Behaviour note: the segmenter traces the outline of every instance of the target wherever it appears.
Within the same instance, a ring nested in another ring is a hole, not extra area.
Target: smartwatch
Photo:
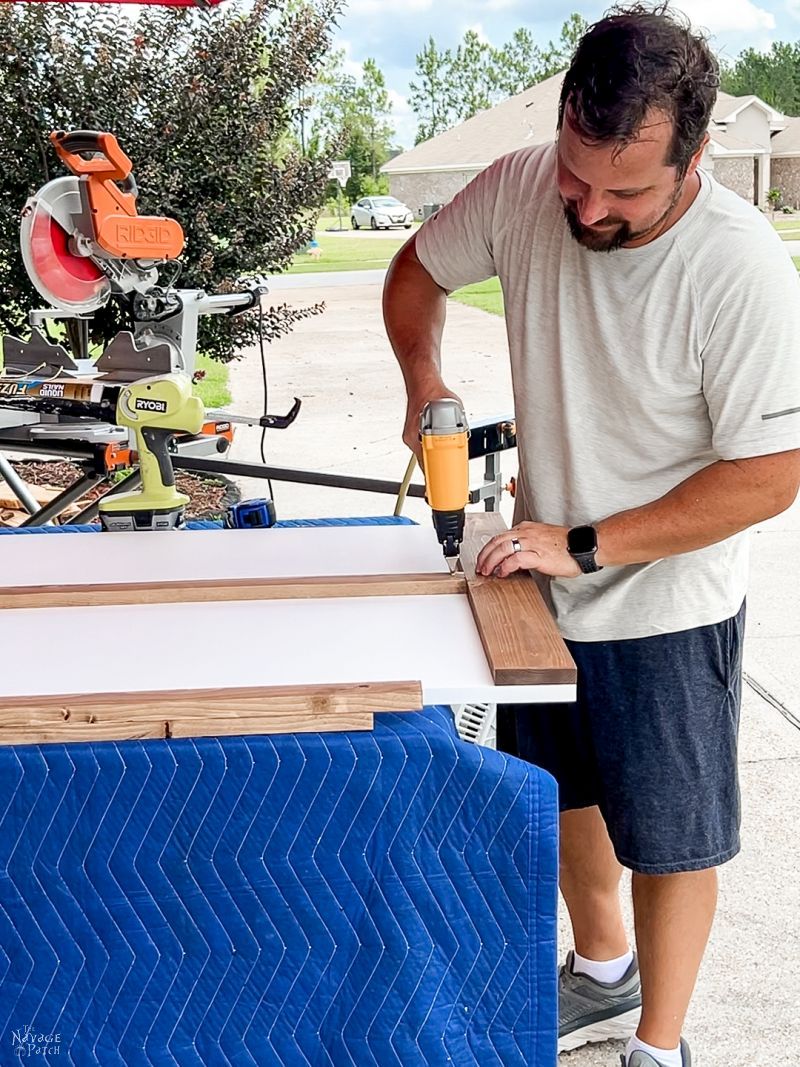
[[[579,565],[582,573],[594,573],[603,569],[597,563],[595,558],[598,547],[597,532],[593,526],[586,525],[574,527],[567,532],[567,551]]]

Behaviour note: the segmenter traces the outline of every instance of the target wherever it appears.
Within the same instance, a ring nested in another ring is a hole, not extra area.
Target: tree
[[[768,52],[759,52],[752,48],[744,50],[734,63],[723,68],[721,74],[721,89],[734,96],[755,95],[785,114],[796,115],[800,112],[800,43],[774,42]]]
[[[582,15],[574,13],[563,24],[558,42],[550,42],[543,51],[535,43],[532,33],[523,27],[516,30],[507,44],[496,49],[469,29],[454,53],[449,49],[440,49],[431,36],[416,58],[415,80],[410,83],[410,103],[417,116],[418,126],[416,143],[426,140],[494,105],[565,69],[569,64],[579,41],[589,27]]]
[[[180,286],[211,291],[231,290],[240,275],[281,271],[313,233],[308,208],[322,199],[330,158],[301,159],[288,136],[303,87],[313,80],[328,48],[331,30],[343,0],[296,0],[288,10],[281,0],[255,0],[254,4],[203,10],[145,7],[133,22],[116,7],[98,6],[87,12],[77,5],[46,4],[0,5],[0,142],[7,146],[0,178],[0,330],[24,332],[28,310],[42,303],[25,274],[18,247],[19,213],[25,199],[62,170],[46,138],[51,129],[98,129],[113,132],[134,163],[140,213],[172,215],[181,223],[186,236]],[[252,316],[202,318],[198,349],[226,361],[256,336],[258,325]],[[113,304],[94,316],[94,340],[105,344],[125,322],[122,309]],[[263,327],[268,340],[289,330],[301,313],[283,306],[264,314]]]
[[[516,95],[535,84],[539,81],[542,64],[542,55],[530,31],[523,27],[516,30],[507,44],[495,52],[494,61],[496,86],[499,92],[506,97]]]
[[[453,59],[450,49],[440,51],[431,35],[416,59],[415,80],[410,83],[410,106],[417,116],[418,124],[416,143],[420,143],[448,129],[456,120],[451,72]]]
[[[457,121],[463,121],[492,106],[496,98],[497,83],[494,65],[494,52],[489,43],[481,39],[476,30],[467,30],[452,59],[447,74],[450,85],[450,98],[454,101],[453,116]]]
[[[577,48],[578,43],[589,28],[589,24],[583,16],[577,13],[572,13],[562,26],[558,42],[551,41],[543,53],[539,80],[543,80],[567,69]]]
[[[384,76],[374,59],[368,58],[363,63],[362,83],[357,92],[357,104],[368,143],[373,181],[378,182],[379,168],[389,157],[391,141],[394,136],[394,128],[390,121],[392,107]]]
[[[385,179],[379,174],[380,168],[390,157],[394,132],[391,116],[392,107],[384,76],[374,59],[368,58],[363,62],[360,78],[344,73],[345,52],[341,50],[332,53],[319,79],[310,151],[314,151],[318,141],[337,140],[339,158],[350,160],[351,176],[346,187],[347,197],[353,200],[367,194],[366,179],[370,178],[372,187],[385,185]],[[332,185],[328,195],[336,195],[336,188]]]

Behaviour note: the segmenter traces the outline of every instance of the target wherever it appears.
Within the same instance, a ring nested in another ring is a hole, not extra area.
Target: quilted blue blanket
[[[556,1060],[556,789],[548,775],[517,760],[459,741],[448,709],[431,707],[422,713],[378,716],[374,733],[283,736],[0,748],[0,1064],[45,1054],[82,1067],[256,1065],[374,1067],[554,1067]]]

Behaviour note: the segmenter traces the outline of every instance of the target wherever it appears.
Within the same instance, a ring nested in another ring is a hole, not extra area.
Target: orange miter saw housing
[[[178,222],[167,217],[138,215],[136,208],[137,189],[132,173],[132,164],[112,133],[91,131],[55,131],[49,136],[57,155],[73,174],[79,178],[81,204],[84,216],[82,232],[113,258],[160,261],[176,259],[184,249],[184,234]]]

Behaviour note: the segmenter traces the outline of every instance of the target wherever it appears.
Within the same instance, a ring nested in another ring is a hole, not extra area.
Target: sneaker
[[[628,1059],[625,1055],[621,1055],[621,1067],[661,1067],[658,1061],[648,1054],[640,1050],[636,1050]],[[682,1057],[682,1067],[691,1067],[691,1053],[687,1042],[681,1038],[680,1046]]]
[[[635,1033],[640,1016],[641,996],[638,962],[635,953],[633,961],[623,977],[617,983],[602,983],[574,970],[574,955],[571,951],[559,972],[559,1031],[558,1052],[571,1051],[588,1043],[619,1039],[627,1040]],[[628,1067],[637,1067],[633,1059]]]

